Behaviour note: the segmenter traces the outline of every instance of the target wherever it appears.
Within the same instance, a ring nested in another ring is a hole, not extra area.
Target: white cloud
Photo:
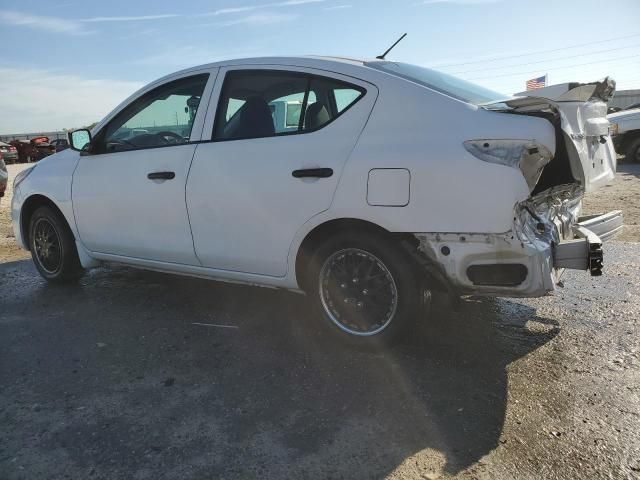
[[[83,126],[99,120],[132,93],[142,86],[142,83],[105,79],[92,79],[74,75],[69,75],[38,69],[0,68],[0,112],[0,132],[9,134],[27,132],[53,130]]]
[[[286,0],[284,1],[256,5],[225,8],[220,9],[209,12],[198,14],[195,16],[215,16],[239,13],[243,13],[262,9],[295,6],[318,3],[323,3],[328,0]]]
[[[86,28],[86,24],[105,23],[151,21],[180,18],[188,15],[175,13],[131,16],[100,16],[77,19],[72,19],[49,16],[40,16],[17,11],[0,10],[0,24],[29,28],[56,33],[75,35],[84,35],[96,32]],[[277,8],[323,3],[328,0],[286,0],[282,1],[262,4],[223,8],[214,11],[190,15],[197,17],[228,15],[253,12],[260,9]],[[227,26],[243,24],[250,25],[264,25],[288,21],[297,17],[293,15],[273,14],[266,13],[250,15],[231,21],[218,24],[222,26]]]
[[[259,14],[254,14],[228,21],[216,23],[216,25],[225,27],[237,25],[243,25],[258,26],[267,25],[286,22],[294,20],[299,17],[298,15],[290,14],[264,13],[257,13]]]
[[[309,4],[318,3],[322,3],[326,1],[327,0],[289,0],[285,1],[272,4],[270,5],[272,6],[281,7],[292,6]]]
[[[469,5],[474,5],[494,3],[499,3],[505,0],[425,0],[419,4],[421,5],[444,4]]]
[[[88,22],[92,23],[99,22],[120,22],[143,21],[155,20],[173,18],[183,16],[178,14],[159,14],[157,15],[133,16],[124,16],[102,17],[97,17],[87,18],[80,20],[83,22]]]
[[[324,8],[324,10],[328,11],[344,9],[352,8],[354,6],[350,4],[346,4],[344,5],[340,5],[332,6]]]
[[[61,33],[75,35],[85,35],[93,32],[86,30],[85,26],[81,23],[77,21],[49,16],[39,16],[13,11],[0,11],[0,23],[13,26],[19,26],[56,33]]]
[[[198,14],[195,16],[214,16],[231,14],[249,12],[247,11],[252,11],[260,7],[250,6],[243,6],[241,7],[236,7],[224,8],[209,12]]]

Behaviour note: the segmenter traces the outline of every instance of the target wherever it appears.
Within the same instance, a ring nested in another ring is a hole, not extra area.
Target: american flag
[[[526,83],[526,89],[527,91],[542,88],[546,86],[546,75],[544,76],[528,80]]]

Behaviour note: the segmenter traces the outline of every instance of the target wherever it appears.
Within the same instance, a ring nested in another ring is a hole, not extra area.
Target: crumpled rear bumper
[[[458,233],[413,233],[419,243],[418,250],[428,264],[437,267],[440,278],[445,278],[450,290],[462,295],[466,294],[511,297],[539,297],[554,291],[565,269],[575,269],[590,271],[592,275],[601,275],[603,267],[603,242],[612,238],[623,229],[623,216],[620,210],[601,215],[579,217],[583,192],[579,186],[568,185],[552,189],[515,206],[513,230],[500,234]]]
[[[573,227],[574,239],[565,240],[554,246],[553,256],[555,268],[564,268],[590,271],[591,275],[596,276],[602,275],[603,265],[603,243],[613,238],[622,231],[624,222],[622,211],[617,210],[605,214],[595,215],[580,218],[577,224]]]

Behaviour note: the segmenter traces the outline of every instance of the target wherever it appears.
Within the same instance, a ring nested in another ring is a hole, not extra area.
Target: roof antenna
[[[385,60],[386,55],[401,41],[407,36],[407,33],[404,33],[394,44],[381,55],[376,57],[376,59],[383,60]]]

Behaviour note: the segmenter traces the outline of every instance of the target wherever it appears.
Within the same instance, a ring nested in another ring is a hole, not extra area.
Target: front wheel
[[[314,307],[323,325],[340,338],[355,344],[364,345],[394,341],[413,326],[419,316],[423,290],[413,262],[397,243],[383,235],[367,232],[343,232],[331,237],[313,256],[309,273],[309,293],[313,300]]]
[[[73,235],[61,215],[48,206],[41,206],[33,214],[30,221],[29,238],[30,249],[34,263],[42,277],[51,282],[60,283],[76,280],[82,275],[83,271],[78,256]]]

